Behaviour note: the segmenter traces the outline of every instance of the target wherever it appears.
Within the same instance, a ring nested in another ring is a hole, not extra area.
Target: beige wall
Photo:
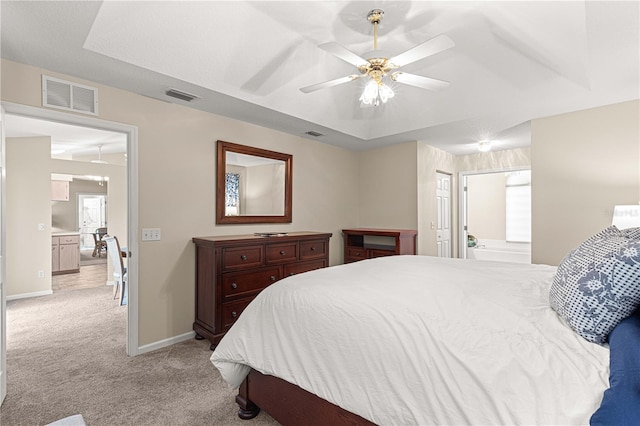
[[[591,235],[611,224],[613,207],[617,204],[637,204],[640,200],[640,100],[623,103],[566,114],[533,120],[532,127],[532,262],[556,265],[561,261],[565,254]]]
[[[503,173],[490,173],[486,174],[471,175],[467,177],[467,198],[468,202],[467,213],[467,217],[468,233],[473,235],[480,240],[485,239],[502,240],[506,240],[506,175]]]
[[[246,175],[247,186],[246,195],[252,202],[246,204],[246,209],[244,212],[251,215],[273,214],[284,215],[285,193],[285,165],[269,164],[267,165],[248,167]]]
[[[415,229],[417,221],[417,172],[416,141],[361,152],[359,156],[359,194],[360,199],[358,221],[358,226],[365,227]]]
[[[481,171],[485,172],[513,170],[520,169],[527,169],[531,167],[531,149],[527,147],[525,148],[519,148],[481,153],[459,156],[455,157],[456,165],[457,172],[477,172]]]
[[[51,250],[51,206],[50,137],[34,137],[32,138],[6,138],[6,145],[6,274],[6,296],[47,294],[51,292],[52,255]],[[39,231],[38,224],[44,224],[44,229]],[[43,271],[43,277],[39,277],[38,271]]]
[[[138,291],[139,297],[139,345],[143,346],[189,332],[194,319],[194,248],[190,238],[195,236],[241,234],[263,231],[317,231],[334,233],[330,244],[330,264],[337,264],[342,262],[341,228],[357,225],[358,197],[358,153],[170,103],[158,101],[131,93],[47,71],[2,60],[2,100],[41,108],[41,73],[99,88],[100,119],[138,126],[139,228],[156,227],[161,229],[162,241],[139,241],[139,253],[134,253],[139,263]],[[216,143],[218,139],[293,154],[293,220],[292,224],[236,225],[215,225],[215,201]],[[47,212],[45,223],[51,222]]]

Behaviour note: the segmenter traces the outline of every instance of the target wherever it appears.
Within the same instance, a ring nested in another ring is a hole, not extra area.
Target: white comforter
[[[574,333],[549,306],[547,294],[556,268],[548,266],[437,258],[424,256],[394,256],[331,267],[287,278],[267,288],[250,304],[213,353],[211,360],[231,387],[238,387],[251,367],[263,373],[280,377],[379,425],[476,424],[480,425],[499,424],[587,424],[608,385],[608,349],[586,341]]]

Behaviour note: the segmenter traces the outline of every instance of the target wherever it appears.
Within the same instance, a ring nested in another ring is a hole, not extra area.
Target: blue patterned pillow
[[[640,241],[629,237],[623,232],[612,226],[589,238],[566,256],[558,267],[550,291],[550,305],[579,335],[592,342],[604,343],[612,329],[621,321],[630,315],[640,304]]]
[[[636,240],[640,240],[640,227],[636,227],[634,228],[629,228],[621,230],[622,234],[628,238],[631,239]]]

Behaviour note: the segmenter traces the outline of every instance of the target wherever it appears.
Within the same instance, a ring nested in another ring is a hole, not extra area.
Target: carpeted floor
[[[112,299],[112,288],[104,284],[104,276],[93,270],[94,282],[90,279],[78,280],[78,288],[68,284],[55,290],[53,296],[7,301],[7,397],[0,410],[0,424],[4,426],[25,425],[43,425],[74,414],[81,414],[88,426],[139,425],[223,425],[262,426],[279,424],[265,413],[248,422],[238,419],[235,392],[229,389],[209,360],[211,354],[208,342],[193,339],[170,347],[135,357],[126,357],[125,350],[126,308]]]

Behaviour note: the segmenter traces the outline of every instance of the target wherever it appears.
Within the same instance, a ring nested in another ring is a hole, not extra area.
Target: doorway
[[[0,158],[0,170],[6,170],[5,139],[5,113],[8,114],[82,127],[122,133],[126,135],[126,148],[127,162],[125,176],[125,192],[123,196],[126,201],[125,227],[127,236],[126,243],[129,253],[136,253],[138,246],[137,239],[133,237],[138,234],[138,191],[137,170],[138,166],[137,151],[137,127],[129,125],[106,121],[100,119],[6,102],[2,102],[2,113],[0,119],[1,131]],[[137,256],[129,256],[128,265],[128,293],[126,339],[126,352],[130,357],[139,354],[138,343],[138,296],[137,287],[138,267]],[[3,395],[6,373],[6,343],[4,330],[6,326],[6,270],[4,258],[7,251],[5,235],[6,223],[6,214],[1,214],[0,219],[0,227],[3,231],[0,240],[0,252],[2,263],[0,270],[0,296],[1,300],[0,309],[0,327],[2,334],[0,357],[1,361],[0,376]],[[3,172],[0,194],[3,194],[2,213],[6,207],[6,203],[4,199],[6,180]]]
[[[95,243],[93,236],[98,228],[107,228],[107,196],[102,194],[88,194],[78,193],[78,199],[77,226],[80,233],[80,238],[81,250],[94,249]]]
[[[460,207],[460,227],[461,231],[460,240],[459,257],[483,260],[505,261],[523,263],[531,263],[531,169],[519,169],[484,172],[462,172],[460,176]]]

